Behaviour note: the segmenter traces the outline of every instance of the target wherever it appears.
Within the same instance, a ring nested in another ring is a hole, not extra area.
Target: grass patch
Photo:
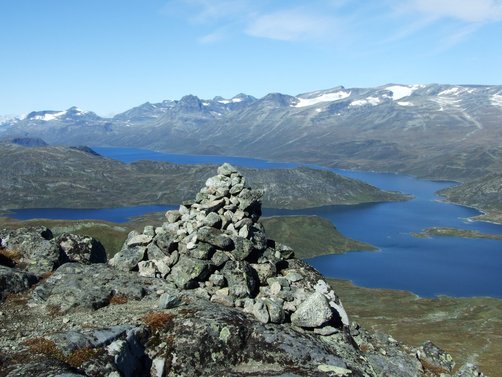
[[[300,259],[310,258],[322,255],[333,254],[338,254],[350,251],[361,250],[376,250],[375,246],[348,238],[342,235],[330,221],[318,216],[278,216],[274,217],[262,218],[260,221],[265,228],[268,237],[293,248],[295,252],[295,256]]]
[[[167,312],[149,312],[142,317],[142,320],[145,324],[150,330],[158,330],[172,327],[173,324],[174,314]]]
[[[59,349],[53,341],[45,338],[33,338],[25,341],[24,343],[32,353],[43,355],[63,362],[75,368],[80,368],[84,363],[101,355],[105,352],[102,348],[82,348],[71,352],[70,354],[66,355]]]
[[[366,328],[392,335],[395,339],[412,346],[418,346],[429,339],[453,356],[457,368],[468,362],[477,364],[486,375],[495,376],[500,373],[500,351],[502,347],[502,300],[493,298],[453,298],[449,297],[421,298],[409,292],[383,289],[374,289],[358,287],[347,281],[341,280],[330,280],[334,290],[341,298],[351,320],[356,321]]]

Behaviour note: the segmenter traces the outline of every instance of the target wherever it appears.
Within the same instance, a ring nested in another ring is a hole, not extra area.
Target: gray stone
[[[333,318],[333,313],[328,301],[324,295],[317,292],[315,292],[298,306],[297,310],[291,315],[291,322],[293,325],[305,328],[312,328],[319,327],[330,322]]]
[[[129,300],[139,300],[145,296],[152,294],[161,289],[167,290],[170,286],[165,280],[142,277],[134,272],[120,271],[112,268],[105,264],[96,264],[86,265],[74,263],[66,263],[60,267],[45,281],[34,289],[32,297],[33,302],[44,306],[57,308],[63,313],[80,307],[94,310],[108,305],[114,295],[126,296]]]
[[[155,232],[155,228],[153,226],[149,225],[148,225],[144,227],[143,234],[153,237],[154,237],[156,233]]]
[[[171,270],[169,264],[168,265],[169,259],[169,257],[163,257],[165,258],[153,260],[159,273],[160,277],[165,278],[167,274],[169,274]]]
[[[443,374],[444,373],[451,373],[455,364],[451,355],[441,349],[434,344],[430,341],[426,341],[421,345],[417,351],[417,358],[421,361],[423,365],[427,365],[431,367],[437,371],[441,370]]]
[[[9,294],[13,293],[17,293],[25,290],[29,288],[38,281],[37,277],[34,274],[16,269],[0,265],[0,302]]]
[[[211,259],[212,263],[217,267],[221,267],[222,266],[230,259],[228,255],[224,252],[220,250],[217,250],[213,255]]]
[[[225,163],[218,167],[217,172],[218,174],[230,177],[233,174],[238,174],[238,170],[235,167],[228,163]]]
[[[207,203],[202,204],[201,206],[201,210],[202,210],[207,214],[211,213],[212,212],[216,212],[220,209],[224,207],[225,203],[224,199],[218,199]]]
[[[280,259],[289,259],[294,258],[294,253],[293,249],[288,246],[278,243],[276,243],[275,247],[276,251],[276,256]],[[278,251],[279,254],[277,254]]]
[[[339,331],[341,331],[336,328],[331,326],[325,326],[323,327],[314,329],[314,333],[320,335],[325,336],[329,336],[339,332]]]
[[[270,277],[276,276],[277,272],[276,266],[272,263],[268,262],[264,263],[258,264],[250,264],[257,273],[260,283],[260,285],[266,285],[267,283],[267,279],[272,278]]]
[[[166,292],[161,295],[159,299],[159,309],[170,309],[178,306],[181,305],[181,300],[179,296],[177,295]]]
[[[136,328],[127,332],[125,340],[118,340],[110,344],[107,348],[109,355],[113,357],[116,366],[122,377],[135,377],[143,374],[145,354],[145,348],[141,340],[144,336],[142,329]]]
[[[171,267],[175,265],[178,262],[179,258],[179,252],[176,250],[174,250],[168,258],[166,262],[169,267]]]
[[[93,263],[105,263],[107,258],[105,250],[102,244],[94,238],[87,236],[65,233],[56,237],[55,241],[66,255],[69,262],[77,262],[86,264]]]
[[[149,244],[152,240],[153,238],[151,235],[139,234],[127,240],[127,246],[130,247],[141,246],[145,246]]]
[[[258,300],[254,303],[252,313],[260,322],[265,323],[265,324],[269,322],[270,318],[267,308],[266,304],[261,300]]]
[[[238,236],[232,236],[231,238],[233,242],[234,246],[234,248],[231,252],[233,256],[234,256],[236,260],[244,260],[250,256],[250,255],[254,250],[254,248],[252,242],[245,238]]]
[[[181,213],[179,211],[175,210],[170,210],[166,212],[165,216],[168,222],[170,223],[174,223],[178,221],[181,217]]]
[[[286,273],[285,278],[290,282],[296,282],[300,281],[304,279],[304,276],[297,272],[298,271],[291,270]]]
[[[280,285],[281,289],[288,290],[290,289],[290,285],[288,280],[286,278],[279,276],[275,277],[272,277],[268,279],[267,278],[267,283],[270,287],[271,286],[275,283],[277,283]]]
[[[212,212],[208,214],[203,221],[203,224],[207,226],[220,229],[222,225],[222,221],[221,216],[216,213]]]
[[[160,273],[157,268],[156,264],[152,261],[148,260],[150,261],[140,261],[138,264],[138,272],[140,276],[151,277],[155,277],[159,275],[160,275]]]
[[[282,300],[276,299],[265,299],[264,301],[266,305],[270,319],[270,322],[275,323],[283,323],[285,320],[285,315],[283,307],[283,304]]]
[[[455,377],[488,377],[480,371],[477,366],[474,365],[470,363],[466,363],[460,368],[454,376]]]
[[[167,254],[159,248],[156,244],[152,242],[147,246],[146,253],[148,259],[151,260],[156,260],[164,258],[170,254]]]
[[[234,302],[233,297],[229,296],[229,292],[228,288],[223,288],[218,290],[217,290],[213,296],[211,297],[211,301],[228,307],[232,307],[234,306]]]
[[[234,244],[231,238],[220,230],[214,228],[208,227],[203,227],[197,230],[197,237],[200,241],[205,242],[214,246],[219,249],[224,250],[233,250]]]
[[[253,297],[259,285],[258,277],[255,270],[245,261],[231,261],[227,261],[222,271],[222,273],[227,282],[229,289],[231,295],[237,298]]]
[[[144,259],[146,248],[145,246],[136,246],[134,247],[127,247],[118,252],[114,257],[110,259],[108,263],[112,266],[118,269],[125,271],[129,271],[135,269],[140,261]]]
[[[208,281],[212,282],[214,286],[219,287],[223,287],[226,285],[226,281],[223,275],[219,273],[214,273],[209,276]]]
[[[198,287],[198,281],[202,281],[206,279],[210,273],[210,265],[208,262],[198,259],[188,257],[184,255],[181,255],[177,264],[172,268],[171,272],[168,276],[175,283],[178,288],[191,289]]]
[[[53,271],[55,269],[68,259],[54,239],[51,230],[45,227],[29,227],[27,228],[20,228],[16,230],[4,232],[2,235],[2,243],[7,250],[13,250],[17,255],[15,263],[27,270],[37,275],[47,272]]]
[[[188,250],[187,254],[191,257],[206,260],[211,259],[215,251],[215,249],[212,245],[205,243],[197,243],[199,244],[195,244],[193,248]]]
[[[214,193],[216,188],[226,188],[228,189],[230,185],[230,181],[229,178],[221,175],[217,175],[219,176],[214,176],[207,179],[205,184],[208,189],[208,193],[212,188]]]
[[[238,183],[234,185],[233,186],[229,192],[232,195],[237,195],[244,189],[244,185],[242,183]]]
[[[281,284],[279,282],[275,281],[270,285],[270,294],[273,295],[278,295],[280,292],[282,288]]]
[[[176,240],[176,239],[172,233],[165,233],[163,234],[159,234],[154,238],[154,242],[163,253],[167,255],[171,253],[175,250],[176,250],[178,244]]]

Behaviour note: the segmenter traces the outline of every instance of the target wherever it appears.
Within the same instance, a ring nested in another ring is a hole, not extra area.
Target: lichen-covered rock
[[[47,280],[35,288],[32,297],[33,303],[42,305],[47,308],[59,312],[65,312],[79,308],[96,309],[109,305],[113,296],[121,296],[133,300],[139,300],[146,295],[153,294],[160,289],[168,290],[172,288],[165,280],[142,277],[136,273],[117,270],[104,264],[85,265],[74,263],[67,263],[58,268]]]
[[[229,290],[231,295],[237,298],[253,297],[254,296],[259,285],[259,280],[255,270],[251,266],[247,261],[227,261],[223,269],[222,273],[228,284]]]
[[[20,270],[0,265],[0,303],[8,294],[21,292],[29,288],[38,281],[37,277],[33,274]]]
[[[322,326],[330,322],[333,318],[333,313],[328,301],[322,293],[315,292],[303,302],[291,316],[291,323],[297,326],[307,328],[313,328]]]
[[[234,243],[232,239],[227,235],[223,232],[215,228],[207,227],[209,226],[204,226],[197,231],[197,238],[199,241],[207,243],[219,249],[224,250],[232,250],[234,247]]]
[[[454,376],[455,377],[488,377],[480,371],[478,367],[470,363],[466,363],[466,364],[462,366]]]
[[[211,274],[211,265],[209,262],[194,258],[189,257],[182,255],[176,265],[172,269],[169,278],[175,283],[177,287],[185,289],[195,288],[198,284],[198,282],[206,279]]]
[[[55,240],[51,231],[45,227],[29,227],[27,228],[22,228],[12,231],[8,231],[4,230],[0,232],[0,236],[4,248],[18,254],[16,262],[16,267],[29,271],[37,275],[52,271],[64,262],[67,258]]]
[[[125,271],[130,271],[138,268],[138,263],[144,259],[147,248],[146,246],[135,246],[133,247],[126,247],[121,249],[114,257],[110,259],[108,263],[112,266],[118,269]]]
[[[441,371],[441,373],[451,373],[455,364],[451,355],[447,353],[438,347],[433,343],[431,341],[427,341],[421,345],[417,351],[417,357],[420,361],[425,369],[433,370],[436,372]]]
[[[87,236],[64,233],[56,237],[55,240],[65,254],[70,262],[77,262],[86,264],[93,263],[105,263],[107,258],[105,250],[102,244],[97,240],[91,237]]]

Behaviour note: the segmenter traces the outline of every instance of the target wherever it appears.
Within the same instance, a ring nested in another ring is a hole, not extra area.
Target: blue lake
[[[435,191],[453,184],[449,182],[437,182],[417,179],[406,175],[348,171],[331,169],[336,172],[352,178],[360,179],[386,190],[394,190],[413,195],[414,199],[406,202],[366,204],[351,206],[335,206],[293,211],[287,210],[265,209],[264,216],[281,215],[318,215],[329,219],[345,235],[374,245],[379,248],[378,252],[356,252],[339,255],[329,255],[311,259],[307,261],[327,276],[351,280],[360,286],[398,289],[411,291],[421,296],[447,295],[452,296],[488,296],[502,298],[502,240],[468,239],[453,237],[416,238],[409,234],[433,226],[443,226],[474,230],[485,233],[502,234],[502,225],[468,221],[467,218],[479,214],[475,209],[439,202]],[[285,168],[299,166],[293,163],[276,163],[255,159],[235,157],[179,155],[129,148],[92,148],[102,155],[128,163],[140,160],[156,160],[187,164],[218,164],[229,162],[237,166],[260,168]],[[165,205],[91,210],[85,209],[43,209],[15,210],[10,216],[17,218],[101,219],[117,222],[127,221],[128,217],[135,216],[154,211],[163,211],[174,206]]]

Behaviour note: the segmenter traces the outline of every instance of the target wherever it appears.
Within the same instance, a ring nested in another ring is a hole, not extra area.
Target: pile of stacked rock
[[[259,321],[277,323],[291,322],[295,326],[311,329],[324,334],[332,333],[349,324],[348,318],[340,301],[325,281],[310,278],[317,275],[308,272],[308,266],[296,260],[292,249],[267,238],[263,226],[257,221],[261,215],[261,192],[247,187],[244,177],[231,165],[224,164],[218,168],[218,175],[208,179],[205,185],[196,196],[195,201],[184,202],[178,209],[166,212],[167,221],[160,227],[147,226],[142,234],[131,232],[120,251],[108,262],[115,268],[138,271],[141,276],[160,277],[173,283],[180,289],[195,289],[199,295],[219,304],[239,308],[254,315]]]

